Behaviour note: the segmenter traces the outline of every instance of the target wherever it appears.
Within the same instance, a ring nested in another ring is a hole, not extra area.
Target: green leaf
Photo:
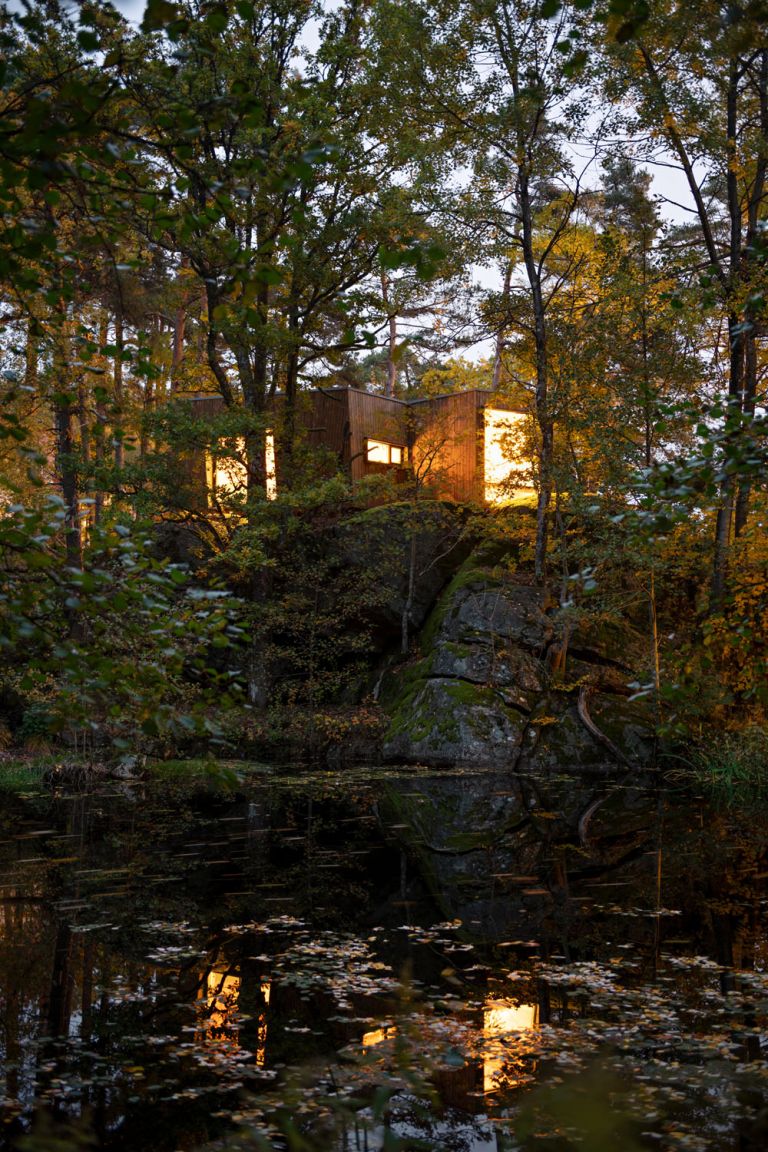
[[[147,0],[146,6],[141,25],[142,31],[155,31],[166,27],[180,17],[180,11],[176,5],[165,0]]]
[[[100,39],[98,35],[89,30],[80,30],[77,35],[77,39],[78,43],[83,50],[87,52],[97,51],[100,46]]]

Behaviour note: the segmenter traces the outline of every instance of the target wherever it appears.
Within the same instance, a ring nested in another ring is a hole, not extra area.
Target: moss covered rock
[[[467,761],[485,763],[514,758],[520,745],[525,721],[520,713],[508,707],[492,688],[462,679],[434,677],[430,675],[419,681],[415,689],[403,698],[393,712],[387,739],[386,753],[389,758],[444,763]]]
[[[437,603],[420,637],[421,658],[391,671],[384,683],[381,701],[390,719],[383,754],[390,760],[439,764],[467,762],[515,767],[594,771],[631,764],[644,767],[653,757],[652,719],[647,708],[627,701],[627,675],[621,671],[624,661],[637,661],[643,638],[619,621],[597,619],[593,636],[586,621],[578,623],[578,656],[571,659],[566,674],[550,675],[550,658],[559,649],[553,604],[544,590],[483,567],[471,556],[457,573]],[[591,685],[590,708],[594,724],[607,739],[598,739],[577,708],[579,686],[584,683]]]

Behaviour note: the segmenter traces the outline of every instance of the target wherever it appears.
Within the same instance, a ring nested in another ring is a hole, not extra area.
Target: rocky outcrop
[[[422,628],[439,594],[471,549],[473,540],[456,505],[440,501],[424,501],[390,504],[368,508],[349,518],[337,528],[338,545],[345,565],[352,571],[359,572],[360,586],[366,590],[366,617],[374,626],[376,646],[385,651],[401,635],[403,616],[407,614],[409,631]]]
[[[631,664],[642,658],[643,638],[622,622],[578,620],[565,625],[546,591],[517,579],[495,575],[469,558],[441,597],[421,635],[421,659],[392,671],[382,687],[382,703],[391,717],[383,751],[387,760],[435,764],[468,762],[528,769],[601,771],[619,766],[646,767],[654,753],[650,719],[645,708],[629,700],[628,684],[634,677]],[[571,658],[561,667],[565,632],[573,643]]]

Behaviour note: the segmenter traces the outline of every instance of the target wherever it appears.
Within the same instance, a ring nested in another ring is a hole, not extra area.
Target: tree
[[[758,256],[759,233],[768,207],[766,175],[768,160],[768,51],[765,47],[765,17],[751,4],[715,3],[703,6],[694,23],[675,4],[656,5],[642,31],[625,45],[611,47],[611,58],[623,66],[608,82],[611,96],[628,95],[633,99],[639,126],[665,147],[683,173],[693,205],[697,231],[698,269],[706,295],[716,302],[725,320],[726,398],[722,424],[728,438],[737,438],[754,420],[757,379],[757,318],[762,305],[762,263]],[[711,602],[713,609],[720,605],[725,589],[728,555],[733,533],[740,534],[746,525],[751,479],[746,473],[740,482],[726,460],[721,476],[714,550]]]
[[[438,130],[458,157],[470,159],[474,182],[463,194],[463,225],[483,236],[486,256],[500,258],[516,291],[528,299],[528,315],[517,319],[531,329],[535,350],[532,405],[538,430],[538,495],[535,565],[537,580],[545,577],[550,508],[553,483],[554,432],[549,355],[549,311],[563,280],[550,261],[579,201],[581,182],[562,146],[569,133],[585,115],[556,46],[573,21],[563,13],[552,25],[543,17],[543,4],[458,0],[454,4],[426,7],[417,44],[422,62],[419,116],[424,132]]]
[[[166,32],[136,35],[123,28],[115,45],[123,88],[134,118],[129,128],[115,123],[111,133],[126,156],[141,155],[134,200],[148,243],[166,250],[169,261],[192,270],[206,296],[206,356],[216,387],[227,402],[259,417],[278,388],[286,397],[282,447],[290,457],[295,433],[294,406],[301,380],[322,362],[331,363],[365,341],[359,328],[376,315],[375,288],[380,247],[394,233],[410,237],[413,208],[406,188],[390,188],[400,158],[369,77],[365,9],[349,2],[329,13],[304,0],[184,8],[184,19]],[[245,426],[252,497],[264,492],[263,420]],[[320,20],[319,47],[311,52],[302,41],[307,27]]]
[[[225,705],[229,695],[216,674],[204,672],[209,645],[228,642],[226,612],[200,612],[200,599],[218,601],[218,592],[183,593],[187,576],[178,568],[151,555],[144,528],[133,529],[121,518],[87,540],[82,530],[83,479],[93,459],[92,419],[94,406],[106,416],[107,390],[91,382],[105,374],[103,360],[114,355],[113,388],[118,394],[125,352],[120,325],[112,349],[103,338],[107,322],[98,320],[99,340],[95,342],[92,321],[106,259],[126,242],[125,199],[134,187],[102,124],[120,119],[114,62],[97,67],[94,53],[107,48],[117,18],[113,10],[82,9],[77,23],[55,4],[0,11],[0,29],[7,58],[0,107],[0,267],[3,307],[12,307],[11,342],[24,332],[24,374],[10,370],[8,406],[0,426],[4,439],[18,442],[36,468],[24,493],[27,502],[7,505],[0,521],[0,639],[9,669],[20,668],[26,688],[53,680],[48,711],[52,725],[79,738],[83,733],[120,740],[124,748],[135,731],[206,729],[205,698],[185,678],[193,667],[201,681],[216,682],[215,696]],[[37,425],[20,399],[33,388],[36,420],[51,421],[53,431],[30,442]],[[155,371],[141,343],[132,355],[137,374],[152,378]],[[183,690],[198,698],[188,711]],[[12,468],[7,485],[17,488]],[[60,493],[45,491],[51,482]]]

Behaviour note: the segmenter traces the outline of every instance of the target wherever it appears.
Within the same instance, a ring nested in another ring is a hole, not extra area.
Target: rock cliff
[[[420,657],[391,671],[382,686],[381,701],[391,720],[383,748],[386,760],[440,765],[467,762],[520,769],[604,771],[618,767],[645,768],[651,763],[654,749],[651,718],[646,707],[630,701],[629,685],[646,658],[643,638],[628,625],[612,619],[564,617],[546,592],[517,575],[500,575],[469,557],[440,598],[420,635]]]

